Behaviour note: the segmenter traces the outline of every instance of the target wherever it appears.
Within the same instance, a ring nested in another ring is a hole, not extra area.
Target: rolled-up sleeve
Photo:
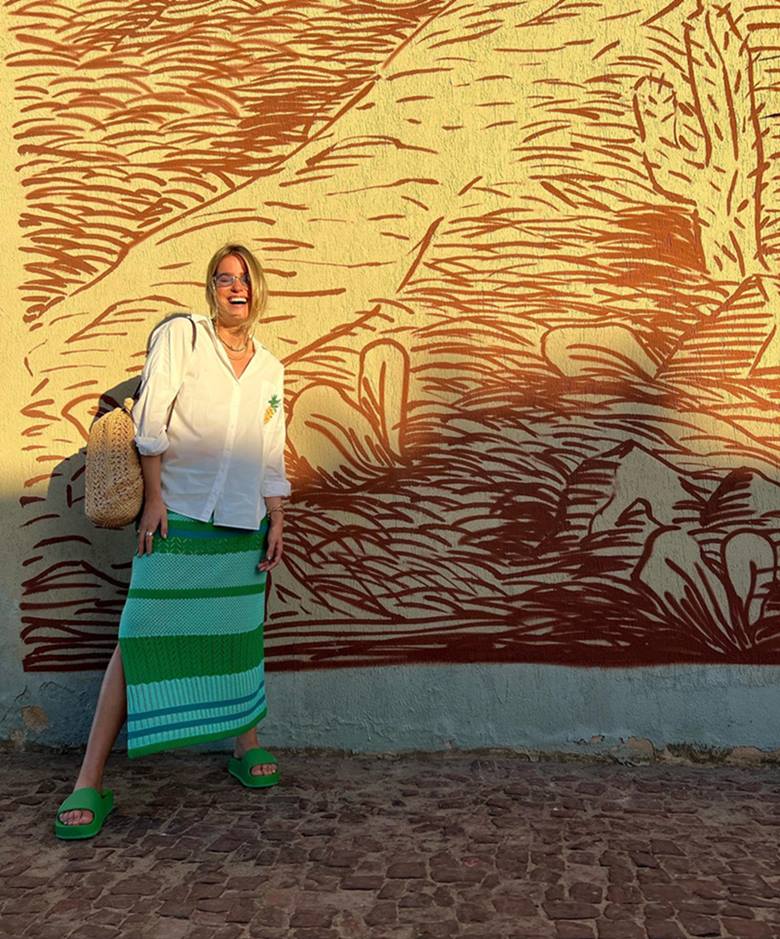
[[[151,336],[146,360],[142,374],[140,394],[132,410],[132,415],[136,430],[135,441],[139,454],[146,456],[162,454],[168,447],[167,426],[172,406],[183,382],[185,367],[192,349],[193,325],[188,317],[177,316],[157,328]]]
[[[264,462],[262,488],[262,497],[288,497],[292,489],[286,475],[284,453],[286,436],[284,406],[284,368],[280,368],[278,383],[278,389],[268,403],[266,413],[269,419],[264,424]]]

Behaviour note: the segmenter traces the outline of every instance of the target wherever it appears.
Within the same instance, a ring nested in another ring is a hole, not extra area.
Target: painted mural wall
[[[25,194],[20,218],[24,269],[19,292],[27,389],[15,408],[22,413],[23,521],[18,531],[19,634],[27,671],[70,671],[102,668],[113,646],[129,573],[132,533],[98,532],[83,517],[83,446],[92,419],[134,390],[150,328],[170,311],[203,310],[202,279],[208,257],[227,240],[250,245],[265,266],[272,298],[258,337],[286,363],[289,474],[293,483],[285,563],[274,579],[265,639],[268,669],[303,670],[357,665],[474,662],[648,665],[676,662],[780,664],[780,6],[776,3],[656,2],[337,2],[10,0],[11,48],[5,65],[14,82],[16,173]]]

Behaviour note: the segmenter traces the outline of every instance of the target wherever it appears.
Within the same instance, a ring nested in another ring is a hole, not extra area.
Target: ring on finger
[[[145,533],[146,537],[153,537],[154,533],[153,531],[146,531]]]

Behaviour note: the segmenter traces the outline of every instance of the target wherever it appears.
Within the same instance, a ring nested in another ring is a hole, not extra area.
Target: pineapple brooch
[[[264,413],[263,423],[267,424],[275,414],[279,407],[281,402],[277,395],[273,395],[269,400]]]

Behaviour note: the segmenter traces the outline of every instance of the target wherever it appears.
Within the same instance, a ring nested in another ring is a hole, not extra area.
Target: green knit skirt
[[[127,600],[120,621],[119,642],[127,690],[128,755],[133,757],[240,734],[254,727],[266,715],[263,639],[266,573],[257,571],[257,564],[265,555],[268,526],[267,517],[257,531],[220,527],[168,511],[168,539],[156,535],[152,555],[134,556]]]

